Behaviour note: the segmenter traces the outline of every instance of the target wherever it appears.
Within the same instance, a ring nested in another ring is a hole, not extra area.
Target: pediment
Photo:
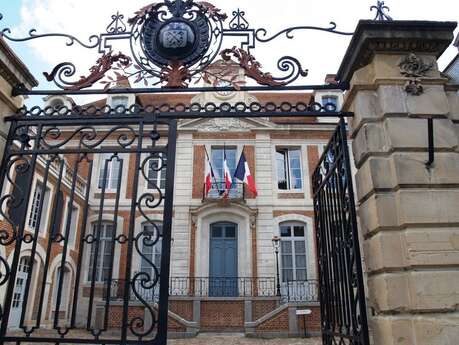
[[[221,118],[218,117],[214,118],[204,118],[190,120],[179,123],[179,130],[193,130],[199,132],[240,132],[249,131],[257,129],[266,129],[273,128],[273,124],[267,120],[261,119],[235,118]]]

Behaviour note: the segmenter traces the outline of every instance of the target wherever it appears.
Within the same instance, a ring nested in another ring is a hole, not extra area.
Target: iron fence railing
[[[205,192],[205,183],[203,186],[203,200],[216,200],[221,199],[225,197],[225,181],[220,180],[216,181],[212,181],[211,189],[206,197]],[[226,198],[231,199],[244,200],[245,196],[245,188],[244,183],[238,182],[233,182],[232,186]]]
[[[169,285],[169,296],[200,297],[276,297],[276,279],[273,277],[171,277]],[[318,283],[315,279],[306,281],[290,281],[281,283],[281,301],[285,303],[290,302],[314,302],[318,301]],[[133,300],[157,301],[159,296],[159,284],[153,287],[148,282],[136,281],[131,288],[130,299]],[[110,289],[110,300],[122,300],[124,297],[124,292],[125,280],[119,279],[111,280]],[[106,294],[109,289],[105,289]]]
[[[283,302],[317,302],[319,299],[319,287],[318,280],[294,280],[281,283],[281,298]]]

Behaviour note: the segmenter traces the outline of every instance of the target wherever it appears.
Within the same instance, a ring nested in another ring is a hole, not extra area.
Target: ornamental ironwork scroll
[[[352,176],[347,141],[347,133],[345,121],[341,119],[331,139],[325,148],[312,177],[314,210],[318,264],[322,337],[324,345],[338,344],[369,345],[369,338],[363,278],[363,273],[359,242]]]
[[[20,38],[13,36],[9,28],[2,29],[0,36],[15,43],[47,37],[56,37],[65,38],[67,46],[78,45],[87,49],[97,49],[100,56],[88,73],[78,73],[73,62],[60,62],[53,70],[44,72],[47,79],[63,90],[72,91],[88,88],[98,82],[102,84],[106,90],[115,86],[121,81],[128,79],[149,86],[160,85],[167,88],[186,88],[201,78],[207,67],[222,57],[227,64],[237,64],[246,71],[246,75],[261,85],[272,87],[279,87],[288,85],[299,79],[307,76],[307,72],[297,58],[290,56],[283,56],[278,61],[277,66],[281,75],[264,71],[261,64],[256,58],[254,53],[257,43],[265,44],[285,35],[289,40],[294,38],[293,33],[300,30],[317,30],[342,35],[352,35],[352,32],[337,31],[334,21],[328,27],[306,26],[298,26],[284,29],[277,33],[270,35],[266,28],[252,28],[245,16],[245,11],[238,9],[232,12],[231,20],[217,7],[205,1],[181,0],[166,0],[159,3],[153,3],[135,12],[133,16],[125,20],[125,16],[118,12],[111,16],[111,20],[104,33],[90,36],[87,42],[72,35],[64,33],[50,33],[38,34],[35,29],[30,30],[28,36]],[[129,40],[130,52],[115,53],[112,46],[116,40]],[[225,37],[239,37],[241,42],[239,47],[225,47]],[[226,76],[217,77],[238,89],[241,85],[241,81],[232,80]],[[20,94],[26,91],[17,86],[16,93]],[[84,74],[79,79],[74,76]]]
[[[82,344],[134,344],[165,345],[167,336],[168,294],[176,136],[176,120],[135,113],[129,114],[119,109],[105,110],[93,108],[58,109],[51,107],[43,109],[36,107],[29,110],[24,108],[7,120],[11,123],[0,175],[0,290],[5,298],[0,305],[0,344]],[[160,259],[152,253],[163,252]],[[160,176],[167,176],[167,181]]]

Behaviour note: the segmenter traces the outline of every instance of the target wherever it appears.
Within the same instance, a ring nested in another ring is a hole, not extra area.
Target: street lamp
[[[275,235],[272,239],[272,242],[276,258],[276,296],[281,296],[280,285],[279,266],[279,257],[278,259],[279,253],[280,241],[280,237],[276,236]]]

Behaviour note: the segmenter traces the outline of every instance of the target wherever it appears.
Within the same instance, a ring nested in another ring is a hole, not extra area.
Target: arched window
[[[89,268],[87,278],[88,281],[92,281],[93,273],[95,276],[95,282],[105,282],[110,278],[109,276],[110,268],[113,263],[112,247],[114,244],[113,240],[115,229],[114,223],[108,222],[104,222],[99,225],[98,222],[92,224],[92,233],[95,239],[93,243],[89,244],[90,248],[90,255]],[[99,242],[97,257],[95,261],[97,243]]]
[[[281,274],[283,282],[293,281],[297,280],[301,281],[305,281],[307,277],[306,248],[306,242],[305,238],[306,230],[306,226],[304,223],[296,222],[285,222],[280,224],[281,250],[280,252],[281,256]]]
[[[61,279],[62,279],[62,283],[61,296],[59,308],[60,311],[66,311],[67,309],[69,299],[70,289],[70,270],[65,266],[63,270],[63,275],[60,265],[56,270],[54,286],[54,306],[55,310],[57,306],[57,300],[59,289],[59,283]],[[61,277],[62,274],[62,278]]]

